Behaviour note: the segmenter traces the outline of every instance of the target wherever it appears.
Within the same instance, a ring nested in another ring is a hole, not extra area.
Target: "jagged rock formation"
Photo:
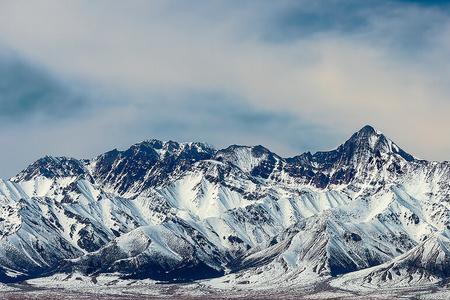
[[[302,154],[291,158],[284,158],[261,146],[250,147],[234,145],[218,151],[205,144],[147,141],[132,146],[124,151],[113,150],[90,160],[47,157],[40,159],[9,180],[0,181],[0,281],[12,281],[59,272],[81,272],[85,274],[116,273],[128,278],[151,278],[159,280],[187,280],[220,276],[231,272],[248,281],[263,283],[274,279],[295,281],[304,276],[331,277],[339,275],[357,282],[392,285],[419,282],[436,282],[449,276],[450,182],[450,163],[419,160],[404,151],[384,135],[367,125],[333,151]]]

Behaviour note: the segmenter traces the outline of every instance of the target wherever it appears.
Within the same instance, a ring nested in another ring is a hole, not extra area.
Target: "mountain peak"
[[[357,133],[365,134],[369,134],[374,135],[381,134],[381,132],[380,132],[373,127],[374,126],[368,125],[366,125],[360,129]]]
[[[351,149],[355,147],[371,152],[378,150],[381,152],[391,152],[391,145],[394,143],[385,136],[385,135],[380,132],[375,130],[372,126],[366,125],[360,130],[353,134],[343,145],[352,145]]]
[[[358,131],[353,134],[347,142],[350,142],[354,143],[356,142],[367,143],[373,148],[378,141],[380,141],[384,143],[392,143],[384,134],[377,130],[373,127],[369,125],[366,125],[363,127]]]
[[[381,132],[377,130],[373,127],[369,125],[365,125],[365,126],[355,133],[343,144],[344,145],[339,146],[347,151],[353,152],[357,149],[359,150],[355,152],[360,152],[373,153],[377,155],[386,154],[395,154],[400,156],[406,160],[410,161],[414,160],[414,157],[403,150]]]
[[[412,161],[415,159],[412,155],[408,154],[382,133],[370,125],[366,125],[356,132],[344,143],[334,150],[328,151],[320,151],[315,153],[312,158],[313,162],[321,164],[327,168],[331,168],[337,164],[341,164],[344,162],[347,164],[360,163],[365,164],[374,157],[388,157],[392,155],[400,156],[402,158],[407,161]]]
[[[46,155],[45,157],[39,159],[22,171],[16,176],[11,179],[13,181],[25,181],[30,180],[38,176],[46,177],[47,178],[62,177],[81,176],[86,175],[87,172],[84,166],[82,161],[73,158],[67,157],[55,157]]]

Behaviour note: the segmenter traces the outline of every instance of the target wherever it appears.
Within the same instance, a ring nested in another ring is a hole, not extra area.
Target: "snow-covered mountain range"
[[[166,281],[181,281],[215,277],[216,284],[244,282],[256,285],[301,283],[328,278],[337,278],[334,284],[404,286],[439,282],[450,277],[450,163],[419,160],[404,151],[384,135],[367,125],[333,151],[307,153],[286,159],[261,146],[230,146],[219,151],[204,143],[182,143],[151,140],[136,144],[124,151],[112,150],[90,160],[81,160],[65,157],[43,157],[11,179],[0,181],[0,282],[9,282],[58,273],[80,272],[89,277],[111,272],[125,278],[147,278]]]

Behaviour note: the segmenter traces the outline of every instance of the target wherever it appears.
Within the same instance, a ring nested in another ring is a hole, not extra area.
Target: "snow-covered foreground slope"
[[[223,287],[241,283],[255,287],[305,285],[335,278],[332,284],[366,286],[403,286],[435,283],[450,277],[450,162],[428,162],[414,158],[372,127],[366,126],[337,148],[329,152],[306,153],[290,158],[283,158],[263,147],[232,146],[217,151],[206,144],[148,141],[137,144],[124,151],[113,150],[88,161],[64,157],[45,157],[35,162],[10,180],[0,181],[0,283],[61,273],[95,277],[110,274],[126,279],[150,279],[166,281],[186,281],[209,278],[212,285]]]

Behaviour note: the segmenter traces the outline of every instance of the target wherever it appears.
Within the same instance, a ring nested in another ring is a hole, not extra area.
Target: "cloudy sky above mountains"
[[[174,1],[170,0],[152,1],[44,1],[0,1],[0,156],[0,177],[10,177],[35,159],[48,154],[91,158],[114,147],[123,148],[142,140],[151,138],[208,142],[219,148],[231,144],[262,144],[284,156],[310,151],[331,149],[365,124],[371,124],[384,132],[406,150],[422,158],[437,160],[450,159],[450,31],[450,7],[447,1],[287,1]]]

